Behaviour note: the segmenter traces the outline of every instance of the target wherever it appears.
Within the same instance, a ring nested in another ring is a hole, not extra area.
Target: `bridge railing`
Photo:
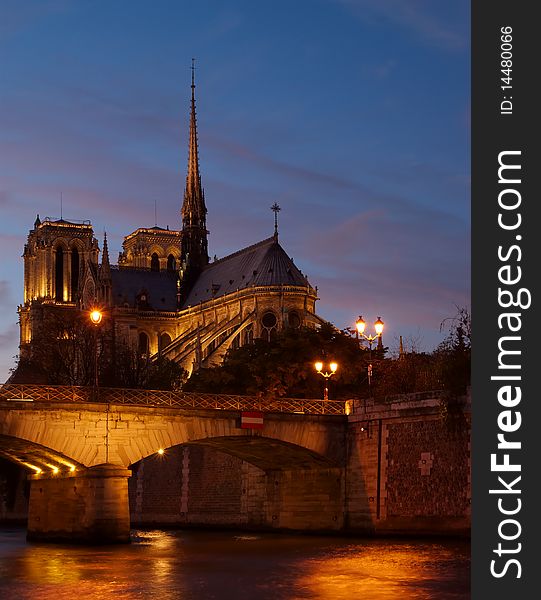
[[[96,402],[123,405],[155,407],[168,407],[188,410],[202,409],[275,412],[292,413],[342,415],[346,413],[346,403],[342,401],[326,401],[315,399],[278,398],[270,400],[261,399],[255,396],[195,393],[172,391],[133,389],[119,388],[33,385],[15,384],[0,385],[0,402],[24,403],[43,402],[66,403],[91,403]]]

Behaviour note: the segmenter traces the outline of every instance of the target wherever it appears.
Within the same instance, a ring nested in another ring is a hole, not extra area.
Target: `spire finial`
[[[274,237],[277,238],[278,236],[278,213],[281,209],[279,205],[275,202],[271,207],[271,209],[274,213]]]
[[[191,85],[192,91],[192,95],[194,94],[195,84],[195,58],[192,57],[192,64],[191,68],[192,74],[192,81]]]

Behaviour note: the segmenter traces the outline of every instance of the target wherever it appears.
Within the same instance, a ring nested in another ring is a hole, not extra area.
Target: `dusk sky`
[[[156,201],[158,226],[180,228],[180,210],[187,163],[191,57],[196,57],[196,91],[201,170],[208,211],[209,254],[221,257],[273,234],[272,203],[280,203],[279,226],[281,244],[320,293],[316,312],[340,328],[352,326],[360,313],[370,325],[380,315],[385,323],[384,343],[394,350],[399,336],[429,352],[441,341],[440,322],[470,303],[470,124],[469,1],[435,2],[428,0],[350,0],[198,1],[0,0],[0,333],[0,381],[6,380],[18,349],[17,305],[23,300],[23,246],[36,217],[59,217],[62,192],[64,219],[90,220],[101,244],[106,229],[112,262],[116,263],[123,237],[139,227],[153,227]]]

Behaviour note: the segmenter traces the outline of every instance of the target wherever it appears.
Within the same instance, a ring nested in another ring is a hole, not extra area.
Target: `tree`
[[[446,337],[437,348],[434,354],[438,363],[438,369],[441,382],[441,387],[452,395],[457,396],[464,395],[471,382],[471,316],[467,308],[457,307],[456,315],[441,322],[440,331],[447,329],[448,333]]]
[[[122,345],[113,350],[112,337],[112,323],[104,318],[104,324],[97,328],[90,323],[86,311],[66,311],[58,307],[46,307],[43,313],[28,352],[19,359],[17,367],[10,379],[10,383],[31,383],[57,385],[89,386],[94,384],[96,363],[99,371],[98,378],[99,385],[105,387],[125,387],[170,390],[180,389],[187,376],[186,371],[175,362],[160,356],[153,358],[143,356],[134,348],[128,345]]]
[[[366,379],[366,368],[368,361],[368,351],[360,348],[358,341],[330,324],[324,324],[318,329],[305,328],[282,330],[270,343],[259,338],[252,344],[228,351],[222,366],[199,370],[193,374],[183,389],[190,391],[256,395],[263,399],[269,399],[277,397],[317,398],[322,396],[325,381],[315,372],[314,363],[321,359],[327,364],[333,360],[340,366],[330,382],[330,399],[351,398],[359,395]]]
[[[97,332],[92,330],[92,326],[84,314],[67,311],[54,307],[44,307],[40,315],[28,352],[21,356],[16,369],[10,380],[14,383],[24,383],[28,382],[55,385],[91,385],[94,378],[94,366]],[[98,340],[99,348],[103,349],[105,345]]]
[[[124,343],[116,348],[114,358],[109,363],[102,376],[102,385],[112,387],[136,388],[162,390],[180,390],[187,378],[187,371],[177,363],[162,356],[158,356],[151,359],[148,355],[143,355],[135,348]]]

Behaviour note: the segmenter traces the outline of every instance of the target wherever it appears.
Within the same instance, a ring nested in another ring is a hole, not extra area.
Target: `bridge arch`
[[[343,526],[343,509],[345,489],[344,470],[337,462],[301,446],[264,436],[224,436],[197,439],[165,449],[163,454],[150,455],[129,466],[132,473],[129,483],[130,514],[132,525],[151,526],[175,525],[204,527],[215,526],[255,529],[340,530]]]
[[[82,464],[75,460],[55,450],[29,440],[13,436],[0,434],[0,456],[22,467],[31,474],[42,474],[61,475],[67,473],[72,473],[85,467]]]
[[[300,469],[304,470],[339,467],[340,465],[335,461],[309,449],[289,442],[273,438],[261,436],[222,436],[220,437],[210,437],[192,440],[179,445],[186,446],[199,446],[213,449],[238,458],[264,471],[287,471]],[[163,448],[165,454],[169,448]]]

